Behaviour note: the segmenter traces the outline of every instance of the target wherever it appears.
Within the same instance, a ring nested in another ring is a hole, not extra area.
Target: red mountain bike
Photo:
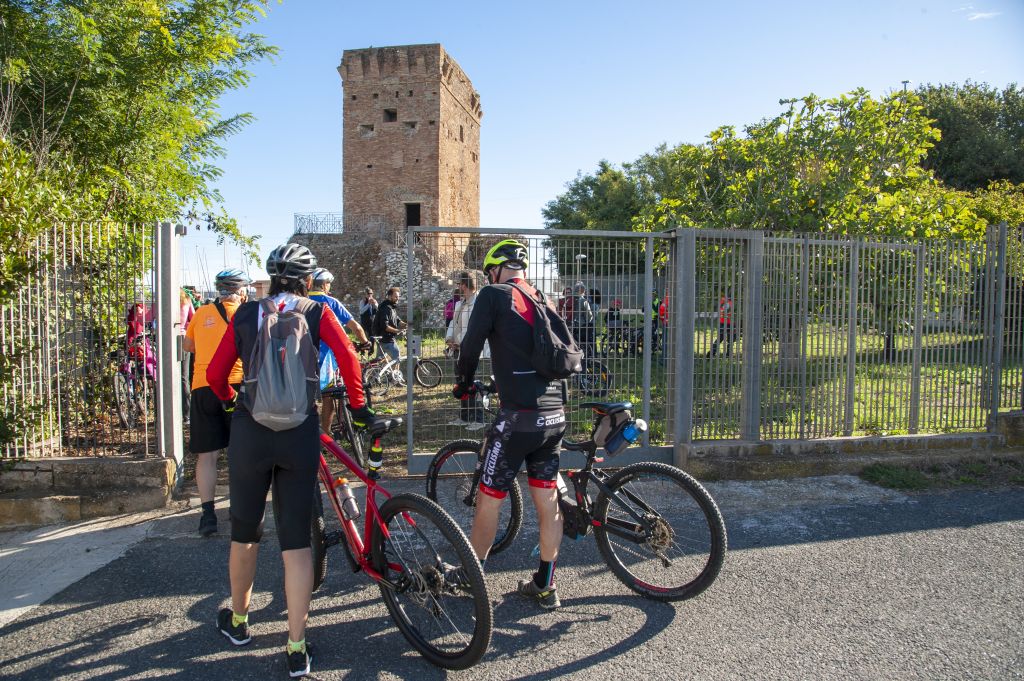
[[[493,615],[482,569],[465,534],[440,506],[423,496],[409,493],[391,496],[378,482],[369,478],[336,441],[321,432],[320,484],[341,528],[328,531],[324,513],[323,496],[315,493],[312,532],[315,589],[320,587],[326,574],[327,548],[340,543],[353,572],[361,571],[379,585],[386,607],[403,635],[430,663],[449,669],[466,669],[479,661],[488,647],[493,625]],[[332,473],[324,453],[328,453],[366,486],[366,499],[361,513],[346,479]],[[371,434],[376,439],[402,422],[394,418]],[[336,397],[342,392],[327,388],[325,396]],[[356,521],[362,516],[364,526],[361,534]],[[378,505],[378,495],[385,497],[383,503]]]

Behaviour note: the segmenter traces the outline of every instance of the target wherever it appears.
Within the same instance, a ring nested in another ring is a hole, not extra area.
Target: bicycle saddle
[[[579,405],[580,408],[586,408],[588,407],[601,414],[614,414],[621,411],[632,409],[632,402],[625,402],[608,403],[600,402],[584,402]]]
[[[330,386],[321,390],[322,396],[327,397],[343,398],[347,393],[346,385],[340,384],[342,385],[336,385]]]
[[[378,415],[367,427],[372,437],[379,437],[402,425],[403,421],[402,417],[385,417]]]

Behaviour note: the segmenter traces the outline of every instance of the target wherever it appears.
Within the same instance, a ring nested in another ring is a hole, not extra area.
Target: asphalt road
[[[374,585],[346,570],[340,552],[332,555],[334,569],[314,601],[309,639],[318,647],[312,678],[545,679],[561,676],[595,679],[700,678],[947,678],[1024,679],[1024,488],[905,495],[878,489],[844,476],[803,481],[709,485],[728,523],[730,552],[718,581],[698,599],[675,604],[656,603],[633,595],[606,570],[592,539],[565,543],[556,576],[564,607],[545,613],[514,595],[515,581],[532,570],[533,519],[512,549],[488,562],[488,580],[495,611],[495,630],[490,650],[480,664],[467,672],[445,673],[418,658],[392,624]],[[0,630],[0,677],[24,679],[242,679],[287,678],[282,650],[286,637],[280,561],[273,535],[261,555],[252,616],[253,645],[234,649],[214,628],[215,611],[227,600],[227,537],[203,540],[191,535],[198,518],[194,512],[157,520],[149,535],[125,553]],[[419,490],[420,481],[391,486]]]

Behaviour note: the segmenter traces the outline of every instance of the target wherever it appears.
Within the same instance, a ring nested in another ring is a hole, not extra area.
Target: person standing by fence
[[[218,297],[215,302],[202,306],[194,314],[185,332],[183,348],[195,357],[195,368],[192,379],[189,406],[189,451],[197,457],[195,473],[202,510],[198,531],[201,536],[209,536],[217,532],[217,519],[214,509],[214,501],[218,456],[229,444],[230,417],[222,408],[220,399],[212,392],[206,377],[207,369],[235,312],[246,297],[245,292],[250,280],[240,269],[228,269],[218,273],[214,279]],[[238,391],[242,382],[242,365],[238,360],[230,369],[228,383]]]
[[[364,290],[364,296],[360,304],[359,310],[360,316],[359,320],[366,336],[372,335],[373,321],[378,309],[378,303],[374,297],[374,290],[367,286]]]
[[[470,272],[461,272],[458,283],[461,300],[455,307],[453,321],[446,334],[446,342],[457,361],[460,346],[468,328],[477,296],[475,282]],[[474,395],[460,401],[460,415],[458,419],[452,421],[448,425],[465,426],[471,431],[479,430],[484,427],[483,418],[483,408],[480,396]],[[480,358],[490,358],[489,346],[485,343]]]
[[[590,303],[587,296],[587,287],[581,282],[577,282],[575,286],[575,295],[572,299],[572,318],[569,324],[573,334],[588,359],[596,355],[594,348],[594,317]]]
[[[713,342],[711,350],[707,353],[709,358],[717,355],[720,343],[725,343],[725,357],[731,357],[732,344],[735,339],[735,333],[733,325],[733,302],[728,293],[723,293],[720,298],[718,311],[719,319],[717,339]]]

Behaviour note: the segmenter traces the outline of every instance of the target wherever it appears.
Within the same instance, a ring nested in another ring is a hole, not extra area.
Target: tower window
[[[432,120],[430,120],[429,123],[429,125],[434,126],[436,123],[436,121]]]
[[[351,94],[351,100],[355,100],[357,99],[357,95],[353,94],[352,96]]]
[[[378,93],[373,93],[372,96],[373,99],[378,99],[379,96]]]
[[[413,96],[413,90],[409,90],[408,92],[408,96],[411,97]]]
[[[464,142],[464,130],[463,126],[460,125],[460,129],[459,136],[460,142]]]
[[[370,124],[360,124],[359,127],[359,132],[361,137],[365,138],[372,137],[374,132],[374,125]]]
[[[367,163],[366,168],[371,169],[373,168],[373,166],[372,164],[368,164]]]
[[[383,109],[383,122],[397,122],[397,109]]]
[[[417,122],[415,121],[405,121],[404,125],[407,130],[411,131],[415,130],[417,126]]]
[[[405,203],[405,210],[406,215],[405,224],[406,227],[415,227],[421,225],[421,204],[417,203]]]

